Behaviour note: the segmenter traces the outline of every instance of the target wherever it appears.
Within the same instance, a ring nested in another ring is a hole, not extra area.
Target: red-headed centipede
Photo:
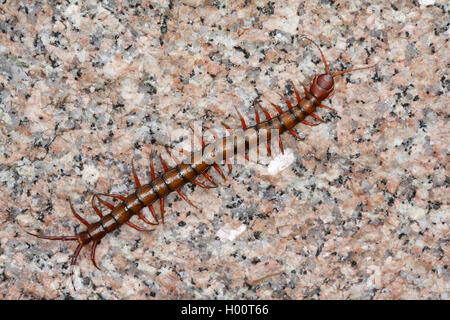
[[[200,153],[201,161],[195,161],[199,155],[198,151],[190,153],[190,163],[178,163],[170,169],[160,156],[164,172],[156,177],[152,160],[150,160],[150,167],[151,181],[147,184],[141,185],[133,164],[132,169],[133,177],[137,188],[134,193],[126,197],[114,194],[95,194],[92,198],[91,204],[95,212],[101,219],[94,223],[89,223],[77,213],[69,199],[70,208],[73,214],[80,222],[86,226],[86,230],[72,236],[47,236],[26,232],[36,237],[51,240],[78,241],[78,245],[70,261],[73,266],[82,248],[92,242],[91,251],[91,259],[95,267],[98,267],[95,260],[95,252],[98,242],[107,234],[126,224],[139,231],[153,231],[144,229],[128,221],[135,215],[147,224],[152,225],[158,225],[159,221],[152,204],[159,199],[161,214],[161,222],[164,223],[164,200],[171,192],[175,191],[186,201],[192,205],[180,189],[184,185],[191,182],[203,188],[212,188],[196,180],[201,174],[215,187],[215,183],[207,172],[212,166],[224,179],[224,175],[217,163],[218,159],[228,159],[236,154],[236,150],[242,147],[246,157],[252,145],[250,141],[256,135],[264,130],[266,134],[267,149],[269,156],[271,152],[269,143],[271,136],[271,130],[278,130],[279,147],[283,152],[283,145],[279,136],[286,131],[298,139],[301,139],[293,129],[299,122],[309,126],[317,125],[324,121],[313,113],[319,108],[333,109],[322,104],[322,101],[328,98],[334,90],[334,77],[350,72],[375,67],[369,66],[341,71],[331,74],[323,52],[315,42],[308,37],[302,36],[317,47],[320,52],[326,73],[317,75],[311,81],[309,90],[304,86],[305,98],[301,98],[298,90],[294,87],[297,103],[293,106],[290,101],[285,99],[288,108],[285,112],[278,106],[272,104],[279,114],[273,118],[263,107],[259,105],[266,117],[266,121],[261,121],[255,103],[255,125],[248,127],[242,115],[237,111],[242,126],[244,139],[236,141],[233,135],[226,137],[221,140],[215,135],[216,141],[221,142],[221,148],[218,153],[215,148],[207,151],[209,145],[202,140],[202,149]],[[95,203],[96,198],[102,204],[112,211],[104,216]],[[151,222],[144,217],[141,211],[144,207],[148,207],[155,221]],[[119,204],[115,206],[99,197],[105,196],[120,200]],[[306,120],[309,115],[319,123],[312,123]],[[254,145],[258,146],[262,142],[258,139]],[[228,167],[231,172],[231,164],[227,162]],[[232,129],[224,124],[228,131]]]

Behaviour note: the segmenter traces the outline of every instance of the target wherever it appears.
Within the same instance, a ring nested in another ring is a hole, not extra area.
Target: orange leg
[[[134,224],[129,221],[125,223],[127,224],[127,225],[133,228],[138,231],[143,232],[150,232],[155,230],[153,229],[144,229]]]
[[[70,207],[73,214],[77,219],[87,227],[89,226],[89,223],[83,218],[79,215],[78,215],[74,209],[70,199],[67,201],[69,201]]]
[[[77,258],[83,246],[83,245],[81,242],[77,247],[72,257],[71,261],[71,265],[75,265],[76,263]]]
[[[231,135],[232,133],[232,129],[229,127],[231,126],[229,126],[223,122],[220,123],[227,129],[227,130]],[[247,154],[244,154],[244,158],[248,161],[249,161],[249,158]],[[245,125],[245,122],[244,123]]]
[[[258,104],[258,106],[263,112],[267,120],[270,120],[271,118],[271,117],[268,111],[264,108],[263,108],[261,104]]]
[[[224,181],[225,179],[226,181],[226,178],[224,174],[217,163],[215,163],[212,165],[215,170],[220,174]]]
[[[216,166],[218,167],[215,167],[216,171],[221,175],[224,180],[226,180],[224,175],[222,171],[221,171],[219,166],[217,164]],[[231,173],[232,169],[231,163],[227,159],[225,160],[229,170],[229,174]],[[219,138],[213,129],[210,129],[216,141],[220,139]]]
[[[217,185],[211,177],[205,172],[203,172],[202,175],[210,182],[216,187],[217,187]],[[204,148],[206,144],[205,143],[201,137],[196,137],[200,140],[202,147],[203,148]],[[218,168],[217,164],[214,164],[213,167],[217,170],[223,175],[220,170],[220,168]],[[238,113],[240,112],[236,109],[236,110]],[[223,176],[224,181],[225,179],[225,177]],[[240,121],[243,121],[243,117],[242,120]],[[245,126],[245,121],[244,124]]]
[[[226,128],[230,135],[231,133],[232,135],[232,131],[231,127],[223,122],[220,123]]]
[[[151,154],[150,159],[150,169],[151,179],[154,180],[156,176],[155,173],[153,161],[153,158]],[[159,200],[160,204],[160,209],[162,221],[163,225],[164,223],[164,198],[160,198]],[[153,214],[154,210],[152,213]]]
[[[301,101],[301,99],[298,91],[295,86],[293,86],[297,101],[298,105]],[[306,90],[306,92],[305,95],[307,92]],[[288,105],[289,107],[289,104]]]
[[[298,135],[294,129],[290,129],[289,132],[291,134],[296,138],[299,140],[303,140],[301,141],[305,140],[303,139]]]
[[[305,120],[301,121],[301,123],[302,123],[309,126],[316,126],[319,124],[317,123],[312,123]]]
[[[168,172],[169,171],[167,163],[162,159],[161,155],[159,155],[160,162],[162,163],[163,168],[164,172]]]
[[[281,138],[282,137],[278,136],[279,147],[282,153],[284,154],[284,150]],[[280,115],[283,113],[283,110],[278,106],[272,103],[271,104],[277,111]],[[289,103],[288,105],[288,107],[290,103],[288,102]]]
[[[97,245],[99,241],[94,241],[91,248],[91,259],[95,267],[99,270],[100,270],[100,269],[96,263],[95,258],[95,252]]]
[[[258,105],[259,107],[263,112],[267,120],[271,120],[271,117],[268,111],[259,104]],[[270,158],[271,154],[271,150],[270,143],[268,140],[266,143],[268,155]]]
[[[309,94],[308,93],[308,91],[305,85],[302,83],[302,87],[303,85],[305,95]]]
[[[235,108],[236,112],[237,112],[240,119],[243,130],[246,130],[247,128],[247,126],[244,119],[242,115],[236,107]]]
[[[100,196],[105,196],[109,197],[123,201],[125,201],[126,198],[122,196],[113,194],[108,194],[98,193],[100,194],[95,194],[94,197],[96,197],[99,201],[101,203],[111,210],[113,210],[115,206],[99,197]],[[97,214],[101,217],[102,217],[101,213],[97,212],[97,210],[96,209]],[[95,211],[95,208],[94,209]]]
[[[191,202],[181,191],[181,190],[178,189],[177,192],[183,200],[187,202],[188,204],[197,209],[200,210],[200,209]]]
[[[290,109],[294,108],[293,107],[291,103],[288,99],[284,99],[286,104],[287,104],[288,108]],[[296,94],[298,94],[297,91]]]
[[[257,124],[260,124],[260,118],[259,114],[257,110],[257,104],[258,104],[255,99],[254,107],[255,117],[255,119]],[[259,159],[259,153],[260,155],[259,147],[259,143],[256,147],[257,155],[257,159]]]
[[[210,186],[204,185],[204,184],[200,182],[195,180],[191,180],[191,182],[198,186],[203,188],[208,189],[216,188],[218,186]]]
[[[101,218],[103,218],[103,216],[102,212],[98,208],[95,203],[95,198],[98,198],[100,201],[100,199],[97,194],[94,194],[94,195],[91,200],[91,204],[93,208],[97,215]]]
[[[333,111],[337,113],[336,109],[326,106],[322,104],[320,104],[319,107],[322,108],[327,109],[331,111]]]
[[[227,180],[226,179],[223,173],[220,168],[217,164],[214,164],[212,165],[215,170],[220,174],[223,179],[223,180]],[[198,137],[200,140],[202,147],[205,147],[206,144],[205,143],[200,137]],[[243,121],[243,118],[240,120]],[[244,123],[245,125],[245,122]]]
[[[132,172],[135,184],[137,188],[140,188],[141,186],[141,184],[135,170],[134,164],[134,160],[132,160]]]
[[[318,121],[323,123],[325,121],[323,120],[319,117],[316,115],[312,113],[311,112],[310,116],[317,120],[318,120]]]
[[[151,179],[154,180],[156,176],[155,177],[155,172],[154,168],[153,159],[152,155],[150,155],[150,169]]]
[[[94,195],[95,196],[100,200],[101,198],[98,196],[104,196],[109,197],[120,200],[121,201],[125,201],[126,199],[126,197],[116,194],[109,194],[103,193],[99,193]]]
[[[227,180],[226,179],[223,173],[220,168],[217,164],[214,164],[212,165],[215,170],[222,176],[223,180]],[[200,140],[202,147],[205,147],[206,144],[205,143],[199,136],[198,139],[200,139]],[[243,119],[242,117],[242,119],[241,122]],[[245,125],[245,122],[244,123]]]
[[[272,103],[270,103],[277,111],[280,115],[281,114],[283,113],[283,110],[278,106]]]
[[[140,219],[146,223],[150,225],[158,225],[159,223],[160,222],[156,222],[156,223],[148,221],[145,217],[140,211],[137,215],[139,219]],[[156,215],[152,206],[151,205],[147,207],[150,209],[152,216],[156,217]]]
[[[256,100],[254,104],[255,119],[257,124],[261,123],[260,122],[260,120],[259,113],[257,111],[257,105]]]
[[[217,187],[217,185],[214,180],[213,180],[211,176],[210,176],[205,172],[202,173],[202,174],[210,183],[214,185],[214,187]]]

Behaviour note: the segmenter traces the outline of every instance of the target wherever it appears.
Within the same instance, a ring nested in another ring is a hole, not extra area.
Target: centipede
[[[95,251],[100,240],[125,224],[141,232],[151,232],[157,226],[165,223],[164,211],[165,200],[169,194],[176,192],[185,201],[194,206],[181,189],[185,184],[192,183],[203,188],[215,188],[217,184],[208,172],[212,168],[225,178],[224,174],[219,165],[219,160],[226,160],[235,155],[238,149],[244,150],[244,157],[248,154],[252,147],[264,144],[270,156],[271,151],[269,142],[274,129],[278,132],[278,141],[280,149],[283,153],[283,145],[280,136],[284,133],[289,133],[299,140],[303,140],[294,129],[298,125],[315,126],[325,122],[315,113],[318,108],[336,111],[332,108],[321,103],[332,95],[335,85],[334,78],[354,71],[372,68],[377,65],[365,66],[331,73],[324,54],[318,44],[307,36],[301,36],[300,39],[305,39],[314,45],[319,51],[326,72],[315,75],[309,85],[309,89],[302,83],[304,91],[304,97],[300,96],[299,90],[293,85],[296,100],[293,104],[287,98],[283,99],[288,109],[283,110],[280,106],[270,103],[277,111],[277,115],[273,116],[255,100],[254,104],[255,120],[255,125],[248,126],[242,114],[236,109],[242,128],[242,139],[236,139],[236,135],[231,134],[221,138],[215,136],[215,142],[206,144],[201,137],[201,150],[186,152],[191,161],[185,162],[176,161],[176,165],[171,167],[159,156],[164,171],[156,175],[152,156],[150,160],[150,181],[146,184],[141,184],[132,161],[132,174],[136,187],[133,193],[126,196],[115,194],[97,193],[92,196],[91,206],[100,219],[96,222],[90,223],[78,214],[75,210],[69,198],[68,200],[73,216],[85,226],[85,230],[70,236],[63,235],[53,236],[25,231],[30,235],[42,239],[60,241],[77,241],[78,244],[71,258],[71,265],[75,265],[82,248],[91,245],[90,257],[93,264],[99,270],[95,257]],[[144,229],[129,220],[135,215],[144,223],[153,227],[153,229]],[[141,211],[147,207],[153,218],[150,222]],[[111,211],[105,215],[98,206],[99,202]],[[115,206],[101,197],[109,197],[119,201]],[[159,219],[153,206],[158,200],[160,210]],[[258,133],[263,131],[267,133],[264,142]],[[265,120],[261,120],[258,111],[259,107],[265,116]],[[226,163],[230,173],[233,166],[228,160]],[[202,176],[207,180],[207,184],[197,180]],[[231,127],[222,123],[228,132],[232,132]],[[170,148],[165,148],[170,155]]]

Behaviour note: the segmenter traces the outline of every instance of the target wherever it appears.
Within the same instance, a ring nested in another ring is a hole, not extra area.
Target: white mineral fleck
[[[269,164],[267,170],[270,175],[274,175],[279,173],[280,172],[291,165],[295,160],[295,155],[294,155],[292,150],[288,148],[288,149],[285,150],[284,154],[280,154],[275,157]]]
[[[231,241],[232,241],[243,232],[245,231],[246,227],[245,225],[242,225],[236,229],[232,229],[228,227],[225,227],[221,229],[217,232],[217,236],[219,237],[222,242]]]

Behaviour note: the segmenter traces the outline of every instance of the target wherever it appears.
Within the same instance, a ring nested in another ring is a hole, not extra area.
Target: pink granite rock
[[[449,133],[447,119],[449,100],[447,3],[437,1],[429,6],[406,2],[399,6],[386,2],[370,3],[362,1],[333,2],[275,1],[181,1],[143,1],[136,7],[123,1],[91,2],[7,2],[0,9],[0,297],[4,299],[174,299],[448,299],[449,263],[448,149]],[[87,248],[83,250],[74,269],[68,269],[75,243],[41,240],[28,235],[25,230],[50,234],[72,234],[84,229],[72,215],[66,198],[71,198],[77,211],[92,223],[98,219],[89,204],[93,192],[128,194],[135,189],[130,175],[132,158],[142,180],[149,181],[148,157],[152,150],[162,151],[170,136],[175,136],[197,121],[209,128],[223,120],[236,129],[241,125],[233,107],[237,107],[250,123],[254,124],[253,101],[259,96],[267,109],[273,102],[287,109],[281,97],[294,98],[293,84],[299,89],[324,69],[317,48],[298,37],[304,33],[320,44],[332,71],[379,63],[377,67],[337,77],[334,96],[324,102],[338,111],[317,110],[327,122],[316,127],[297,126],[305,142],[296,141],[291,135],[283,138],[288,157],[265,164],[233,165],[233,172],[217,189],[205,190],[198,187],[183,187],[183,191],[200,210],[189,206],[173,193],[166,200],[166,223],[151,233],[139,233],[126,225],[104,238],[95,253],[101,272],[92,265]]]

